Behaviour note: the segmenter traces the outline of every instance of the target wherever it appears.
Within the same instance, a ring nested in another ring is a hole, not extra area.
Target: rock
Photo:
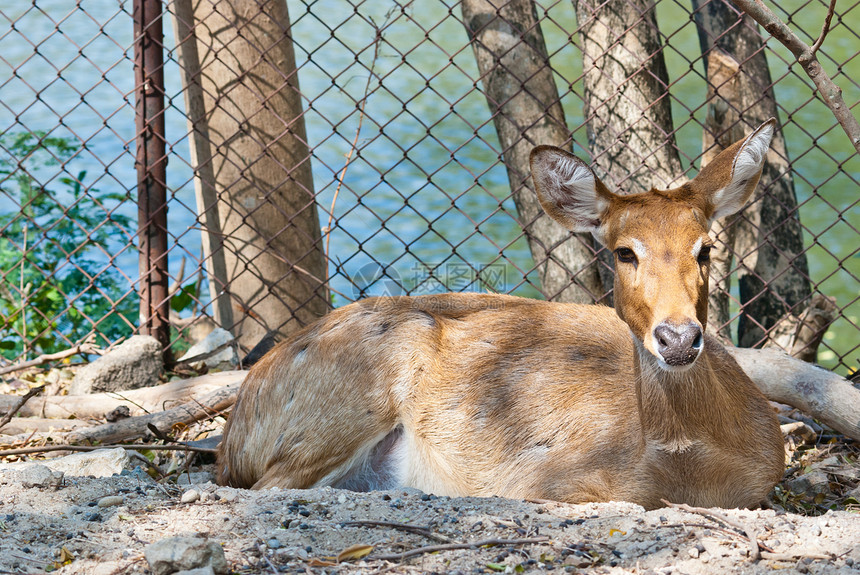
[[[232,368],[238,365],[238,357],[233,346],[226,347],[216,354],[212,356],[199,361],[194,361],[195,357],[211,352],[220,347],[233,341],[234,336],[222,328],[217,327],[201,341],[193,345],[178,361],[189,363],[193,369],[201,369],[204,365],[209,368],[219,367],[222,364],[228,364],[223,367]]]
[[[133,467],[132,459],[123,448],[115,448],[111,449],[102,449],[90,452],[82,452],[43,462],[54,471],[62,471],[68,476],[82,476],[109,477],[116,474],[120,474],[124,471]]]
[[[805,494],[811,496],[821,493],[828,493],[830,490],[827,474],[819,470],[811,471],[805,474],[790,480],[786,485],[794,492],[800,494]]]
[[[150,336],[133,336],[112,351],[80,369],[69,387],[69,394],[78,395],[100,392],[118,391],[153,386],[159,384],[159,377],[163,371],[163,362],[161,346],[155,338]]]
[[[177,479],[176,483],[179,485],[199,485],[211,482],[214,482],[214,476],[211,472],[201,471],[203,472],[182,473]]]
[[[178,571],[173,575],[216,575],[213,569],[210,565],[206,565],[208,566],[187,570]]]
[[[200,500],[200,494],[197,490],[193,489],[189,489],[189,490],[183,493],[180,499],[180,503],[186,504],[193,503]]]
[[[97,503],[98,508],[103,508],[120,505],[124,502],[124,498],[121,496],[114,495],[116,496],[108,496],[101,498]]]
[[[218,543],[197,537],[171,537],[156,542],[144,548],[144,555],[154,575],[168,575],[183,571],[203,569],[209,568],[215,575],[226,575],[229,571],[223,550]],[[211,571],[202,571],[208,573]]]
[[[37,464],[30,464],[25,466],[4,470],[0,477],[0,482],[13,484],[16,483],[25,488],[58,486],[62,482],[64,474],[60,471],[55,471],[45,465]]]

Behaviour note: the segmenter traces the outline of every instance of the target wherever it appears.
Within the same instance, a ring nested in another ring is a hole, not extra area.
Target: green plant
[[[63,349],[95,332],[103,337],[102,342],[110,342],[130,333],[137,315],[137,296],[108,259],[130,237],[131,219],[113,210],[127,196],[83,187],[86,171],[79,171],[75,177],[69,177],[79,146],[73,139],[49,136],[40,131],[0,135],[0,295],[0,353],[10,359],[29,353],[49,353]]]

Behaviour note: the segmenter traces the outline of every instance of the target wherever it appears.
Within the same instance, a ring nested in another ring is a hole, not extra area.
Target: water
[[[479,76],[458,9],[437,0],[422,0],[402,10],[389,2],[366,2],[360,7],[361,19],[343,0],[320,0],[311,5],[289,1],[310,141],[314,150],[313,168],[322,225],[326,225],[333,196],[359,122],[358,102],[364,97],[371,65],[374,69],[359,140],[334,206],[330,251],[332,284],[338,306],[356,291],[350,279],[374,260],[383,264],[410,288],[436,286],[420,261],[442,266],[434,274],[451,288],[480,287],[537,296],[536,281],[527,245],[518,225],[505,170],[498,161],[501,152],[478,81]],[[23,5],[3,11],[17,29],[0,37],[0,89],[0,130],[53,130],[53,135],[74,135],[86,145],[68,171],[88,170],[86,186],[135,196],[131,3],[81,1],[85,14],[61,0],[38,1],[39,11]],[[781,115],[794,168],[811,274],[816,289],[835,297],[844,313],[828,333],[821,356],[825,364],[834,365],[842,355],[847,365],[857,365],[859,324],[860,262],[858,251],[860,161],[828,110],[813,98],[802,71],[786,51],[771,40],[770,65],[781,110],[799,111]],[[658,20],[672,47],[665,52],[676,99],[673,111],[682,158],[697,158],[701,148],[701,121],[704,115],[705,88],[701,63],[688,61],[699,52],[695,28],[685,7],[664,0],[658,7]],[[171,144],[168,183],[173,198],[169,212],[171,240],[182,247],[171,252],[171,272],[177,273],[181,254],[198,258],[199,242],[178,65],[170,58],[167,65],[167,138]],[[562,103],[579,152],[588,144],[582,124],[579,52],[564,31],[576,29],[571,3],[552,4],[542,25],[560,87],[565,87]],[[860,100],[860,58],[852,58],[860,46],[847,25],[836,23],[824,46],[822,60],[850,104]],[[817,34],[825,8],[811,4],[793,16],[795,25]],[[137,252],[118,246],[115,262],[133,279],[137,275]],[[479,269],[502,270],[489,285],[471,282]],[[385,27],[376,60],[373,22]],[[171,22],[164,25],[168,49],[173,46]],[[131,201],[118,209],[134,217],[136,211]],[[800,9],[800,1],[782,2],[783,9]]]

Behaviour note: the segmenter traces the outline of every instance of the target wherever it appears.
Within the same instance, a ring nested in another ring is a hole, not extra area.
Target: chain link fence
[[[528,174],[517,168],[517,146],[549,143],[567,147],[592,162],[601,178],[623,192],[691,177],[724,139],[750,132],[767,103],[775,110],[784,136],[752,207],[717,231],[728,258],[712,280],[715,330],[743,345],[793,345],[792,336],[805,326],[824,332],[816,360],[845,374],[855,370],[860,358],[860,159],[793,56],[773,39],[750,47],[744,40],[758,28],[722,1],[575,2],[402,1],[165,1],[157,25],[163,28],[163,136],[167,217],[165,253],[156,259],[166,270],[167,295],[141,310],[140,299],[155,275],[141,263],[139,225],[147,234],[155,224],[140,220],[136,96],[162,87],[136,84],[134,20],[138,5],[131,2],[38,0],[0,7],[0,350],[7,363],[64,349],[89,339],[106,347],[146,328],[159,312],[169,317],[169,344],[176,354],[216,324],[234,332],[247,351],[265,332],[289,330],[363,295],[490,291],[566,301],[611,302],[611,265],[590,240],[541,229],[540,217],[527,206]],[[852,108],[860,101],[858,3],[839,3],[818,57]],[[793,0],[772,7],[805,42],[815,42],[828,11],[826,2]],[[645,103],[628,89],[646,75],[662,95]],[[563,127],[562,141],[530,141],[543,123]],[[529,121],[523,94],[547,106]],[[624,39],[641,33],[650,41],[631,50]],[[646,148],[636,147],[639,133],[659,134]],[[536,74],[523,79],[517,66],[533,65]],[[586,255],[573,267],[568,251]],[[526,122],[512,138],[508,126]]]

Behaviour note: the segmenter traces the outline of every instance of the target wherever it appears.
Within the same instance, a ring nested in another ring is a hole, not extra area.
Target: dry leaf
[[[373,546],[369,545],[358,544],[349,547],[341,551],[337,556],[337,562],[359,559],[368,556],[373,549]]]
[[[312,558],[306,563],[310,567],[328,567],[335,566],[338,564],[331,561],[323,560],[316,558]]]

